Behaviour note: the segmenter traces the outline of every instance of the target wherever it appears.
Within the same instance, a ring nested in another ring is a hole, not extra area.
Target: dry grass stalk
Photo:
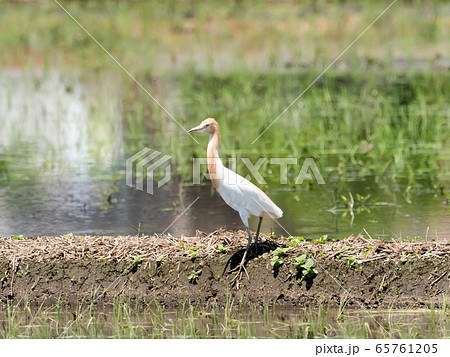
[[[208,258],[220,254],[217,249],[219,243],[231,251],[243,249],[247,241],[247,234],[243,231],[230,231],[223,229],[219,229],[209,234],[198,231],[194,237],[182,236],[178,238],[168,235],[160,237],[150,236],[69,236],[39,237],[16,240],[12,238],[1,238],[0,251],[0,259],[5,259],[14,265],[23,260],[33,260],[38,262],[62,259],[72,260],[88,258],[98,260],[129,261],[137,257],[149,261],[154,261],[161,256],[165,259],[187,258],[195,251],[198,258]],[[337,257],[344,258],[350,257],[364,262],[373,260],[389,258],[417,258],[450,256],[450,242],[442,241],[432,242],[428,241],[418,242],[386,242],[359,235],[355,237],[352,236],[343,240],[326,243],[302,242],[290,247],[285,251],[288,255],[306,252],[313,256],[321,256],[329,259]],[[280,246],[287,246],[292,244],[288,238],[282,237],[276,239],[263,236],[261,240]]]

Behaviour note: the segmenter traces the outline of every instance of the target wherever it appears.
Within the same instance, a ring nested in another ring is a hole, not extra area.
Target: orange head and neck
[[[207,159],[208,171],[212,182],[217,191],[219,188],[219,182],[216,176],[217,170],[217,165],[220,160],[219,155],[219,151],[220,135],[219,126],[216,120],[212,118],[207,118],[198,126],[193,128],[188,131],[189,133],[194,132],[200,132],[206,134],[210,137],[207,149]]]

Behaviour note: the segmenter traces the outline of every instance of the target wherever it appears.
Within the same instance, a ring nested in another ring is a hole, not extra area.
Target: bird
[[[248,234],[248,241],[244,255],[240,264],[234,271],[239,270],[232,281],[241,276],[243,270],[249,280],[248,274],[245,268],[245,264],[252,240],[252,235],[250,231],[248,220],[250,216],[255,216],[259,217],[258,225],[255,237],[255,246],[257,251],[258,238],[263,218],[269,218],[276,219],[282,217],[283,212],[262,190],[245,178],[225,167],[222,162],[219,155],[220,134],[219,125],[214,118],[207,118],[201,122],[201,124],[189,130],[188,132],[199,132],[209,135],[209,140],[207,148],[207,166],[210,179],[215,189],[218,193],[229,206],[238,212]]]

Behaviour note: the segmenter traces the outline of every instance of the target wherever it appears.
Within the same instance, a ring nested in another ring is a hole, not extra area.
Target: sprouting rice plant
[[[200,269],[196,271],[194,269],[192,272],[188,277],[189,282],[193,284],[196,284],[198,279],[202,272],[202,269]]]
[[[190,259],[193,261],[197,258],[197,251],[198,249],[199,248],[190,246],[186,248],[186,250],[189,254]]]
[[[142,264],[141,257],[139,256],[135,257],[134,256],[133,262],[132,260],[133,265],[138,267],[139,266]]]
[[[224,247],[221,241],[218,245],[216,251],[222,253],[227,253],[229,250],[229,248]]]
[[[329,243],[328,239],[328,235],[323,235],[319,238],[314,240],[315,243],[319,243],[324,244]]]
[[[349,266],[353,266],[355,263],[360,264],[362,263],[362,261],[357,259],[353,257],[347,257],[347,263]]]
[[[156,260],[156,262],[155,260],[156,264],[158,267],[161,266],[164,260],[164,258],[161,254]]]

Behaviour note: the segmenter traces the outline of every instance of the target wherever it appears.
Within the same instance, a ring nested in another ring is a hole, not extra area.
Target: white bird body
[[[279,207],[275,205],[271,199],[259,188],[242,176],[225,167],[217,153],[213,158],[208,157],[209,165],[215,165],[216,170],[214,174],[215,186],[216,190],[228,205],[235,210],[239,212],[241,218],[246,227],[248,225],[248,219],[250,215],[267,218],[281,218],[283,213]],[[210,137],[210,143],[214,142]]]
[[[262,218],[272,218],[274,219],[282,217],[283,213],[281,209],[259,188],[243,177],[224,166],[219,156],[219,149],[220,135],[218,123],[213,118],[207,118],[200,125],[189,130],[189,132],[198,131],[209,135],[209,141],[207,149],[207,162],[210,178],[216,190],[228,205],[235,210],[239,212],[241,218],[247,230],[249,237],[248,244],[239,268],[239,272],[235,278],[245,269],[244,264],[250,245],[252,238],[249,228],[248,222],[248,218],[252,215],[260,217],[255,240],[256,249],[258,252],[257,244]]]

